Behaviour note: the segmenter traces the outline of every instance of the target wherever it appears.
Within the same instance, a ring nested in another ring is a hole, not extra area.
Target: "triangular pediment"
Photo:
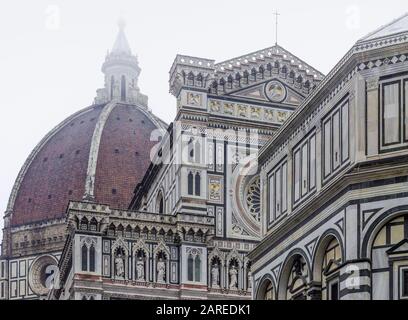
[[[388,250],[387,251],[388,254],[395,254],[408,253],[408,239],[404,239],[392,247]]]
[[[283,102],[285,97],[285,102],[294,105],[298,105],[305,97],[311,93],[324,76],[318,71],[305,62],[281,47],[277,45],[272,47],[225,61],[214,65],[215,73],[215,78],[210,85],[210,92],[219,95],[231,95],[269,102]]]
[[[265,102],[279,103],[292,105],[297,106],[304,100],[305,96],[298,92],[293,88],[286,84],[282,80],[275,78],[256,85],[229,93],[228,95],[231,96],[260,101]]]

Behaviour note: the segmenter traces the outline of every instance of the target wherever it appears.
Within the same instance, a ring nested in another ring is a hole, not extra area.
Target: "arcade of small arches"
[[[102,221],[98,221],[94,217],[90,219],[83,217],[78,223],[78,230],[100,232],[103,230],[107,236],[134,239],[140,239],[156,241],[163,241],[167,243],[177,243],[182,240],[192,242],[205,243],[210,230],[204,228],[180,227],[176,228],[163,225],[163,227],[149,223],[144,224],[142,223],[124,225],[121,223],[111,223],[105,227],[101,226],[106,223]]]
[[[307,94],[316,86],[313,75],[302,72],[304,75],[297,73],[286,65],[277,60],[272,62],[239,72],[232,73],[227,76],[215,80],[210,83],[209,92],[213,94],[219,94],[231,90],[238,89],[245,85],[273,77],[278,75],[281,79],[285,79],[289,83],[293,84]],[[184,84],[191,86],[206,88],[209,78],[208,74],[190,72],[186,74],[183,70],[181,77]]]
[[[340,270],[344,263],[344,247],[341,238],[335,230],[326,232],[320,239],[312,261],[311,262],[306,258],[306,254],[301,249],[296,249],[290,253],[288,255],[279,274],[276,278],[269,274],[264,275],[260,280],[254,293],[254,298],[261,300],[303,300],[310,299],[337,300],[341,298],[340,293]],[[383,222],[377,227],[372,235],[372,239],[368,246],[369,249],[367,254],[371,260],[375,255],[377,259],[382,259],[391,265],[392,258],[391,255],[393,249],[408,243],[408,214],[394,216]],[[399,287],[402,293],[402,297],[408,298],[408,255],[403,257],[399,256],[399,261],[403,260],[403,264]],[[374,261],[372,264],[372,271],[375,272],[376,264]]]

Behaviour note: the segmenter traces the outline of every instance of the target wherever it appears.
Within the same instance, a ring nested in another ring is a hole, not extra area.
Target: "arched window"
[[[264,300],[273,300],[275,299],[273,286],[271,282],[269,280],[268,283],[265,289]]]
[[[200,282],[201,280],[201,261],[200,252],[196,249],[192,249],[189,254],[188,256],[187,263],[187,280],[193,282]]]
[[[113,99],[114,89],[115,80],[114,82],[114,76],[111,76],[110,91],[110,98],[111,100]]]
[[[195,176],[195,194],[196,196],[200,196],[201,190],[200,192],[201,181],[201,177],[199,173],[197,172]]]
[[[192,172],[189,172],[188,177],[188,193],[189,195],[193,195],[193,192],[194,176]]]
[[[162,214],[164,213],[164,198],[162,192],[160,191],[157,197],[156,202],[156,212]]]
[[[325,298],[329,300],[339,300],[339,276],[335,273],[338,272],[338,268],[342,262],[342,257],[341,248],[339,243],[337,239],[333,237],[333,238],[327,246],[325,252],[323,260],[322,271],[322,298]]]
[[[194,142],[193,138],[190,138],[189,142],[188,143],[188,161],[190,162],[194,162]]]
[[[382,278],[391,279],[395,280],[389,280],[389,290],[382,289],[385,285],[379,277],[372,278],[373,296],[371,297],[375,300],[404,299],[408,299],[408,253],[406,249],[408,245],[408,214],[404,214],[396,217],[384,224],[375,236],[371,251],[372,262],[371,271],[377,274],[380,272],[383,274]],[[389,271],[384,271],[384,266],[390,266]]]
[[[373,249],[383,246],[391,246],[396,244],[403,240],[404,238],[408,238],[408,224],[404,221],[408,219],[408,215],[404,216],[401,216],[394,219],[383,226],[377,234],[373,245]]]
[[[89,250],[89,266],[90,272],[95,272],[95,249],[94,245],[91,245],[90,249]]]
[[[124,75],[122,75],[121,80],[121,101],[126,101],[126,79]]]
[[[190,86],[194,86],[194,75],[191,71],[188,75],[188,85]]]
[[[85,243],[82,245],[81,252],[81,261],[82,271],[88,271],[88,249]]]
[[[308,271],[305,259],[300,255],[296,255],[293,259],[289,273],[289,277],[287,282],[286,293],[286,300],[306,300],[306,286],[308,282]]]
[[[195,259],[195,280],[196,282],[200,282],[201,280],[201,260],[200,255],[197,255]]]
[[[190,254],[188,257],[188,281],[194,281],[194,259],[192,255]]]

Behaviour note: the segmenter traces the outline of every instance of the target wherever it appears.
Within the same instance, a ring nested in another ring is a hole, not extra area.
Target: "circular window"
[[[42,256],[36,259],[32,264],[30,268],[29,277],[29,284],[33,292],[38,295],[46,295],[56,279],[57,273],[57,263],[56,259],[51,256],[47,255],[48,256]]]
[[[260,176],[255,176],[248,185],[246,190],[245,197],[246,206],[248,211],[254,219],[255,218],[259,223],[260,219]]]
[[[271,81],[266,85],[265,90],[266,95],[268,99],[274,102],[281,102],[285,99],[286,95],[286,90],[285,88],[280,82],[276,81]]]

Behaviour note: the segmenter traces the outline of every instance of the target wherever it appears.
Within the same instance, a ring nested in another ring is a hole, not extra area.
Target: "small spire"
[[[130,46],[126,37],[124,30],[126,26],[126,21],[125,23],[124,19],[120,19],[118,22],[119,31],[115,42],[112,51],[112,53],[123,53],[131,55],[131,51]]]

